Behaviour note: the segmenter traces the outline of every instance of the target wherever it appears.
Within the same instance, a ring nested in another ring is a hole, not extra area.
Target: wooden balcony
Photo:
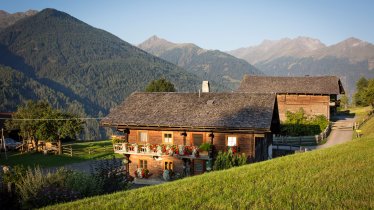
[[[207,153],[208,152],[200,153],[197,146],[174,145],[170,145],[156,144],[157,145],[148,144],[140,145],[142,144],[120,143],[113,144],[114,152],[119,154],[142,155],[147,155],[155,157],[168,156],[174,156],[180,158],[200,159],[204,159],[208,160],[210,159]]]

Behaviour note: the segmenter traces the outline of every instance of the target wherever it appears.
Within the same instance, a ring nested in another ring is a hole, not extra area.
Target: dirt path
[[[349,141],[352,140],[353,135],[354,131],[353,132],[353,127],[355,120],[356,119],[352,116],[338,116],[336,121],[332,123],[332,130],[328,138],[326,143],[322,145],[316,147],[315,149],[319,149],[326,148],[339,144],[341,144]]]

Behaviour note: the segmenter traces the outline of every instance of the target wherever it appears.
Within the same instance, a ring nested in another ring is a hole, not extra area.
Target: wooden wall
[[[238,145],[241,153],[245,153],[249,158],[254,157],[254,134],[243,134],[221,133],[214,133],[214,138],[213,143],[217,150],[225,150],[227,143],[227,136],[237,136]],[[144,131],[148,133],[148,143],[153,144],[162,144],[162,139],[163,133],[168,131],[150,131]],[[186,145],[193,145],[192,138],[192,134],[203,134],[203,142],[210,142],[210,138],[209,136],[210,132],[187,132]],[[142,144],[139,138],[138,130],[130,130],[129,139],[129,143],[135,143]],[[183,137],[180,132],[172,131],[173,135],[173,145],[183,145]]]
[[[330,116],[330,109],[329,104],[330,100],[330,96],[318,95],[292,95],[278,94],[277,97],[279,113],[279,116],[281,121],[285,121],[286,119],[286,112],[288,111],[295,112],[299,110],[301,108],[303,108],[307,115],[325,115],[329,120]]]
[[[134,172],[136,171],[139,166],[139,160],[147,160],[147,168],[152,175],[150,178],[161,178],[161,177],[163,173],[165,161],[172,161],[173,163],[173,171],[176,173],[183,174],[183,167],[184,165],[183,160],[173,156],[162,156],[162,159],[156,159],[151,156],[147,155],[143,155],[139,154],[140,155],[130,155],[130,161],[129,167],[130,171],[129,171],[131,176],[134,176]]]
[[[183,170],[184,162],[176,156],[162,156],[162,160],[158,160],[151,156],[147,155],[138,154],[136,155],[130,155],[130,174],[133,176],[134,171],[139,167],[139,159],[147,160],[148,165],[148,169],[153,175],[153,177],[158,178],[162,175],[165,161],[173,161],[174,172],[178,173],[183,174]],[[227,141],[227,136],[236,136],[238,145],[240,148],[240,153],[245,153],[247,156],[249,162],[253,162],[255,159],[255,134],[243,134],[221,133],[214,133],[214,138],[213,143],[218,151],[223,151],[226,149]],[[153,144],[162,144],[162,136],[164,131],[153,131],[149,130],[144,132],[148,132],[148,143]],[[192,138],[192,134],[203,134],[203,142],[210,142],[209,132],[187,132],[186,145],[193,145]],[[134,143],[143,144],[143,142],[140,142],[138,130],[130,130],[129,139],[129,143]],[[172,132],[173,136],[173,144],[178,145],[183,145],[183,137],[180,132],[176,131]],[[265,144],[269,143],[265,139]]]

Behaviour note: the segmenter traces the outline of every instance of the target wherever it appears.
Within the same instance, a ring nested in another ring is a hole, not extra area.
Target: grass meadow
[[[111,140],[106,140],[104,141],[80,142],[75,142],[71,144],[73,151],[73,156],[71,157],[67,155],[56,155],[52,154],[44,155],[39,152],[22,153],[16,152],[8,152],[8,159],[5,158],[4,152],[1,152],[0,157],[0,165],[8,165],[12,166],[17,165],[22,165],[28,167],[39,165],[41,167],[53,167],[62,166],[68,164],[80,162],[88,160],[96,159],[100,159],[111,158],[114,154]]]
[[[351,142],[330,148],[282,157],[267,161],[234,168],[227,170],[213,172],[160,185],[152,186],[111,194],[89,198],[73,202],[47,207],[47,209],[183,209],[370,209],[374,208],[374,137],[356,139]]]

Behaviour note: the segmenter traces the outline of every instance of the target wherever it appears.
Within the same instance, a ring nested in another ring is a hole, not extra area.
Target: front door
[[[265,142],[264,144],[265,140],[264,137],[255,137],[255,161],[257,162],[261,161],[265,159],[264,156],[264,152]]]

